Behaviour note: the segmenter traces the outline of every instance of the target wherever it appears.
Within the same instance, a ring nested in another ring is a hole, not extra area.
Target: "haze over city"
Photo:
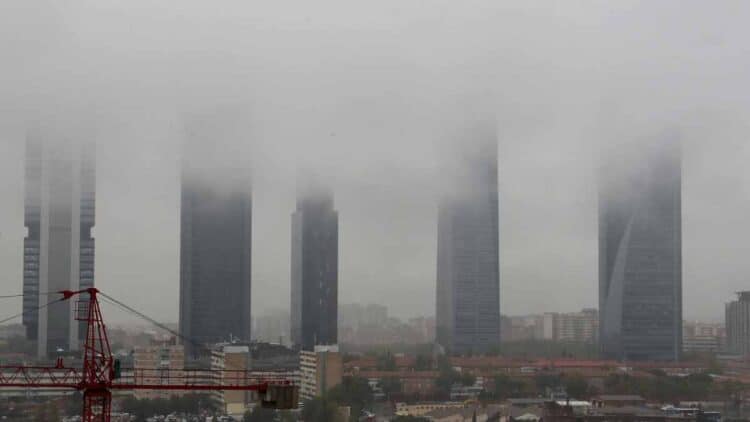
[[[251,169],[253,197],[253,314],[290,305],[290,216],[294,209],[298,168],[312,167],[332,184],[339,218],[339,302],[384,303],[398,317],[435,314],[437,199],[444,179],[439,166],[447,143],[472,141],[472,122],[492,116],[498,140],[501,311],[505,314],[576,310],[597,305],[597,175],[600,153],[616,142],[631,142],[676,132],[683,142],[683,287],[685,319],[719,320],[733,292],[747,289],[746,218],[750,209],[748,86],[750,79],[746,20],[750,5],[738,2],[647,2],[530,4],[526,2],[382,2],[363,4],[339,1],[291,4],[230,1],[217,6],[190,0],[173,9],[146,1],[108,2],[85,1],[63,7],[55,2],[9,0],[0,14],[0,53],[4,57],[0,93],[0,290],[5,294],[21,293],[24,186],[24,144],[28,130],[38,124],[50,125],[64,137],[94,139],[97,145],[96,287],[162,321],[178,320],[180,168],[181,148],[189,122],[197,116],[216,122],[215,139],[203,146],[210,153],[214,140],[226,146],[219,152],[230,164]],[[127,317],[113,310],[106,317],[121,322]],[[20,308],[20,301],[4,306],[7,315]]]

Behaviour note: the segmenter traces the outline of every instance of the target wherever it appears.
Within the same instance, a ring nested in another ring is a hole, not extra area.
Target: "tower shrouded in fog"
[[[69,301],[54,303],[46,307],[51,297],[46,292],[83,289],[94,286],[94,241],[91,233],[95,223],[95,146],[93,142],[84,142],[56,139],[52,132],[38,131],[29,134],[26,143],[25,194],[25,225],[28,231],[24,240],[23,293],[23,323],[27,330],[27,337],[37,342],[37,353],[39,357],[50,357],[61,351],[79,350],[80,341],[85,334],[83,325],[75,320],[74,310],[75,302]]]
[[[296,211],[292,214],[291,265],[291,339],[294,346],[304,350],[313,350],[316,345],[331,345],[337,343],[338,305],[338,214],[334,208],[333,193],[310,179],[300,180],[298,187]]]
[[[189,127],[188,137],[183,149],[180,236],[180,333],[191,340],[185,344],[187,353],[193,358],[203,352],[196,345],[236,340],[251,341],[251,267],[252,205],[249,169],[224,147],[220,135],[222,126],[200,121]],[[238,144],[238,139],[230,139],[228,145]]]
[[[439,204],[438,215],[437,254],[436,341],[449,352],[454,354],[483,353],[498,349],[500,340],[499,258],[497,142],[493,131],[487,133],[477,142],[467,142],[460,145],[461,149],[443,169],[448,183]]]
[[[681,232],[681,149],[678,141],[669,138],[648,143],[636,143],[615,148],[610,152],[601,169],[599,200],[599,281],[600,339],[603,356],[610,359],[671,361],[679,359],[682,343],[682,275]]]

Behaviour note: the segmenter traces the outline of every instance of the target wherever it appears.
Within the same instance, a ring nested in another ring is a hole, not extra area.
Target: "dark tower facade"
[[[191,132],[184,151],[182,177],[180,235],[180,333],[192,341],[186,342],[186,353],[193,358],[204,352],[197,344],[208,344],[233,340],[251,341],[251,265],[252,209],[251,190],[248,172],[245,168],[234,168],[221,160],[221,156],[202,152],[207,149],[214,153],[222,149],[212,142],[205,141],[210,137]]]
[[[327,190],[313,187],[299,189],[296,210],[292,215],[291,288],[291,339],[295,346],[304,350],[313,350],[316,345],[331,345],[337,343],[338,297],[338,214],[334,209],[333,194]]]
[[[610,359],[672,361],[679,360],[682,343],[682,254],[681,231],[681,149],[678,140],[668,139],[633,144],[613,149],[601,169],[599,200],[599,278],[600,342],[603,356]]]
[[[494,135],[487,135],[484,142],[462,146],[461,152],[454,155],[455,161],[443,168],[449,181],[438,208],[436,317],[437,327],[436,337],[439,344],[452,354],[483,353],[499,348],[500,338],[499,255],[497,145]]]

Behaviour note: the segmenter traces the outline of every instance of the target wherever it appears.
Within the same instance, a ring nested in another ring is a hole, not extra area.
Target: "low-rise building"
[[[594,408],[634,406],[636,407],[645,405],[646,403],[645,399],[638,395],[600,395],[592,399],[591,403]]]
[[[503,336],[502,340],[506,342],[535,340],[543,340],[564,342],[593,343],[597,341],[599,319],[597,309],[584,309],[579,312],[563,313],[551,312],[543,314],[518,316],[504,316],[502,320]]]
[[[343,372],[343,365],[342,358],[337,345],[329,345],[325,346],[315,346],[314,351],[300,351],[300,358],[299,372],[300,400],[306,400],[314,398],[328,391],[342,382]]]
[[[250,357],[249,346],[244,344],[218,344],[211,350],[211,370],[221,374],[216,380],[217,383],[226,384],[242,383],[247,377]],[[218,405],[229,415],[243,414],[256,397],[252,395],[250,391],[215,391],[213,395]]]
[[[176,338],[160,341],[155,339],[151,345],[136,347],[133,351],[133,371],[134,381],[139,384],[162,385],[179,384],[183,383],[185,361],[184,346],[177,343]],[[135,397],[143,399],[169,398],[171,396],[186,394],[183,391],[166,390],[135,390]]]
[[[582,311],[573,313],[545,313],[543,316],[543,340],[548,340],[564,342],[589,343],[596,342],[597,338],[599,318],[597,309],[583,309]]]
[[[398,402],[395,407],[395,414],[398,416],[423,416],[436,410],[451,409],[464,409],[467,405],[462,402],[434,402],[410,403]]]

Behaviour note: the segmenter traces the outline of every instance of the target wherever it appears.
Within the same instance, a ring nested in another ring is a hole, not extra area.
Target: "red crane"
[[[86,336],[83,348],[83,363],[81,369],[64,366],[62,358],[58,358],[55,367],[33,366],[0,366],[0,387],[75,389],[82,392],[83,399],[82,422],[109,422],[111,418],[112,390],[219,391],[234,390],[259,392],[262,406],[281,409],[295,408],[298,400],[298,388],[292,382],[281,377],[270,378],[254,376],[250,371],[236,370],[186,370],[172,371],[154,368],[123,371],[112,354],[98,299],[99,290],[94,287],[77,291],[61,291],[63,302],[84,293],[88,294],[88,300],[77,301],[76,319],[87,323]]]

